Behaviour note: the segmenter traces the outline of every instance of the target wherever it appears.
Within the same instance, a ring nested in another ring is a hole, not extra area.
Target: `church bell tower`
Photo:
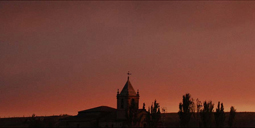
[[[133,101],[134,105],[135,103],[135,108],[138,109],[139,109],[139,91],[137,91],[137,94],[135,91],[133,87],[130,82],[129,77],[130,73],[128,71],[127,75],[128,73],[128,78],[126,83],[123,88],[121,92],[119,94],[119,90],[118,89],[117,96],[117,118],[120,119],[126,119],[126,112],[130,107]]]

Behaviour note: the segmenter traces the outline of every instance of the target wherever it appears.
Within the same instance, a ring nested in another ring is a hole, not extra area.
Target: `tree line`
[[[234,122],[236,111],[236,109],[232,106],[231,105],[228,120],[224,109],[224,105],[222,102],[218,102],[218,103],[216,108],[214,112],[214,103],[211,101],[205,101],[203,102],[198,99],[194,100],[188,92],[187,94],[183,95],[181,104],[180,102],[179,105],[179,109],[178,114],[180,121],[180,126],[183,127],[195,127],[193,126],[206,128],[209,127],[219,127],[217,128],[225,127],[225,122],[230,127],[232,127]],[[145,127],[150,127],[154,128],[157,127],[161,127],[161,116],[160,107],[159,103],[155,100],[150,107],[149,106],[147,111],[145,108],[145,104],[143,104],[143,109],[148,112],[147,113],[146,120],[145,119],[146,125]],[[134,103],[131,103],[127,119],[128,123],[128,127],[132,127],[136,126],[137,121],[137,111],[135,107]],[[193,125],[190,125],[191,121],[192,120]],[[196,123],[194,126],[194,122]]]
[[[178,114],[180,119],[180,126],[185,127],[189,127],[190,121],[192,117],[195,119],[198,124],[199,127],[210,127],[214,126],[219,127],[224,127],[226,118],[224,110],[224,106],[223,103],[219,102],[218,103],[215,113],[214,110],[214,103],[213,105],[212,101],[204,101],[203,103],[198,99],[197,98],[195,102],[194,100],[188,92],[187,94],[183,95],[183,98],[181,103],[179,103],[179,110]],[[230,110],[229,117],[227,121],[228,126],[232,128],[233,124],[235,116],[236,111],[234,107],[232,106],[231,105]],[[214,121],[215,124],[213,124],[213,119]]]

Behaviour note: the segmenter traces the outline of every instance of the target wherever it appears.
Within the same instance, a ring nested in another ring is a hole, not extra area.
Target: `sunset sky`
[[[70,1],[42,1],[38,2],[28,1],[24,2],[18,1],[0,1],[0,92],[0,117],[21,116],[42,115],[65,114],[76,115],[79,111],[103,105],[116,108],[116,99],[117,89],[122,89],[127,80],[127,71],[131,72],[130,80],[135,90],[139,89],[140,95],[140,109],[145,102],[147,108],[156,99],[162,107],[167,108],[167,112],[178,112],[178,104],[182,101],[182,95],[189,92],[194,99],[198,98],[202,101],[212,100],[215,105],[220,101],[224,103],[225,111],[229,111],[230,107],[234,106],[238,111],[255,111],[255,2],[251,1],[240,2],[236,1],[164,1],[160,2],[152,1]]]

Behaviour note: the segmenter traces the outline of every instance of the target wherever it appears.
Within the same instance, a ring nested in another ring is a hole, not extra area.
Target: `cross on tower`
[[[127,76],[128,74],[128,79],[129,81],[129,76],[132,74],[128,71]]]

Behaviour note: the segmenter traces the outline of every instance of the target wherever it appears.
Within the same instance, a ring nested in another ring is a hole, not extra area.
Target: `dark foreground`
[[[65,115],[63,116],[50,116],[30,117],[25,117],[5,118],[0,118],[0,127],[57,127],[61,128],[62,127],[66,127],[65,124],[61,124],[61,120],[71,116]],[[255,127],[255,112],[237,112],[235,118],[233,125],[233,127]],[[161,114],[161,121],[160,126],[163,127],[179,127],[179,121],[180,123],[179,117],[177,113],[164,113],[166,114]],[[199,125],[198,121],[194,118],[192,118],[190,123],[190,127],[199,127]],[[227,124],[229,113],[226,113],[225,127],[228,127],[228,124]],[[212,126],[215,126],[213,123]]]

